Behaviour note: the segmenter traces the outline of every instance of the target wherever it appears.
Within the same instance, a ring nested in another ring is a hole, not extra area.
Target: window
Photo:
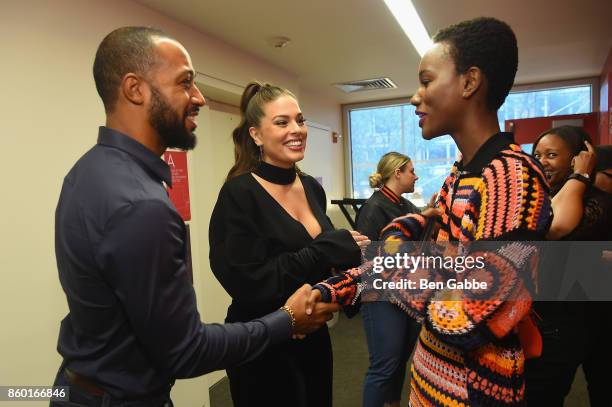
[[[588,113],[592,111],[592,102],[591,85],[576,86],[526,91],[519,91],[510,93],[505,102],[499,110],[498,115],[500,123],[500,128],[504,130],[504,121],[508,120],[526,118]]]
[[[414,108],[406,98],[390,102],[350,105],[344,106],[345,118],[348,127],[350,156],[349,185],[353,198],[368,198],[373,191],[369,186],[368,176],[376,171],[376,166],[381,156],[390,151],[397,151],[410,156],[419,179],[416,184],[414,193],[407,197],[417,206],[425,206],[432,194],[438,192],[453,163],[458,159],[459,152],[450,136],[444,136],[428,141],[423,140]],[[513,119],[583,113],[592,112],[594,96],[592,89],[597,88],[592,81],[583,81],[545,87],[517,87],[508,97],[499,111],[500,128],[504,130],[504,121]]]
[[[415,205],[420,206],[426,205],[431,195],[438,192],[450,168],[457,157],[458,150],[450,137],[446,136],[427,141],[421,137],[421,130],[418,125],[418,118],[412,105],[404,103],[397,105],[350,109],[349,114],[352,166],[352,189],[354,198],[367,198],[371,195],[372,190],[369,185],[369,175],[375,172],[378,161],[382,155],[390,151],[397,151],[408,155],[412,161],[419,179],[416,184],[414,193],[409,198]]]

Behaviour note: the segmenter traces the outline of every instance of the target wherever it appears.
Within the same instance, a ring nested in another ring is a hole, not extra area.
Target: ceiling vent
[[[369,79],[350,82],[334,84],[334,86],[338,88],[346,93],[352,93],[362,91],[376,90],[387,89],[394,89],[398,87],[391,79],[387,78],[376,78],[374,79]]]

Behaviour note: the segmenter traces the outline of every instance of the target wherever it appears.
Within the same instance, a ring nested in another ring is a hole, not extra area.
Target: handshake
[[[303,339],[305,335],[313,332],[320,328],[325,322],[333,319],[333,313],[339,310],[340,305],[335,303],[326,303],[320,302],[321,294],[319,290],[313,289],[309,284],[305,284],[295,292],[285,303],[285,307],[289,308],[292,312],[292,318],[294,319],[293,334],[293,339]]]
[[[340,305],[333,303],[326,303],[320,302],[321,298],[321,294],[319,290],[314,289],[308,284],[304,284],[285,303],[285,307],[291,310],[290,315],[294,321],[293,334],[293,339],[303,339],[305,335],[313,332],[320,328],[325,322],[333,319],[333,313],[339,310]],[[362,250],[371,243],[368,237],[356,231],[350,231],[352,237],[358,247]]]

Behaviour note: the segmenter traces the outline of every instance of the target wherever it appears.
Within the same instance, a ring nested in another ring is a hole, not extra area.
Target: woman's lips
[[[425,117],[428,115],[422,112],[417,112],[419,111],[415,112],[417,116],[419,116],[420,119],[418,124],[419,124],[420,127],[422,127],[425,120]]]
[[[285,147],[286,147],[292,151],[294,151],[299,152],[304,150],[304,144],[303,140],[293,140],[286,143],[285,142]]]

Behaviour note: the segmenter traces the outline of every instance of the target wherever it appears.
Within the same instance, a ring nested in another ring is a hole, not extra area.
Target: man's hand
[[[312,290],[308,300],[307,303],[307,313],[310,313],[315,304],[321,301],[322,297],[321,292],[317,289],[313,289],[315,290]]]
[[[333,304],[320,302],[321,298],[321,293],[318,289],[313,289],[307,302],[306,309],[307,315],[312,315],[317,319],[324,318],[327,322],[333,318],[333,313],[338,311],[340,308],[339,304]],[[295,334],[293,339],[302,339],[306,336],[302,334]]]
[[[327,304],[319,303],[315,304],[315,298],[317,297],[312,295],[313,292],[318,292],[318,290],[312,290],[311,285],[305,284],[299,289],[287,300],[286,305],[293,311],[295,320],[294,333],[294,337],[303,337],[302,335],[308,334],[313,332],[320,328],[325,322],[333,318],[333,312],[338,311],[340,305],[336,304]]]

